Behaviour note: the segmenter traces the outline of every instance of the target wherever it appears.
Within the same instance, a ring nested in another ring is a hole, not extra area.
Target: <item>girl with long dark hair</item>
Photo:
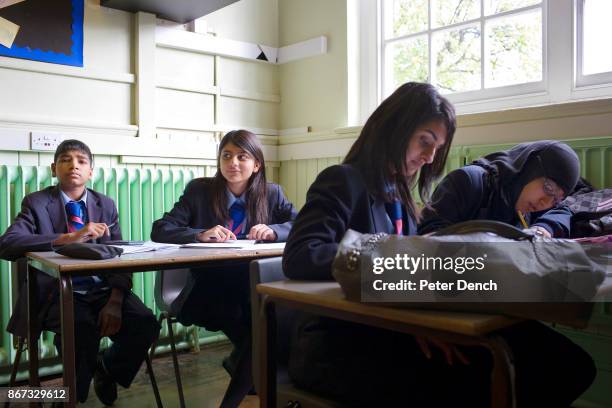
[[[155,241],[181,244],[200,242],[222,242],[232,239],[242,238],[271,241],[285,241],[296,214],[294,207],[284,195],[280,186],[266,181],[264,158],[261,145],[254,134],[245,130],[237,130],[226,133],[219,146],[217,160],[217,172],[213,178],[198,178],[191,181],[178,201],[171,210],[153,224],[151,239]],[[250,312],[248,262],[219,267],[193,269],[187,284],[172,307],[176,310],[178,321],[185,325],[197,324],[211,331],[221,330],[232,341],[239,356],[243,357],[248,353],[249,358],[238,359],[240,367],[234,370],[228,366],[230,373],[245,377],[246,389],[240,391],[246,393],[252,383],[250,361]]]

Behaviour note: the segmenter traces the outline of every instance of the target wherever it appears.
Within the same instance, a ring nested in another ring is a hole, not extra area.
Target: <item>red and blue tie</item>
[[[399,200],[395,200],[391,203],[385,203],[385,207],[388,215],[392,222],[395,228],[396,235],[404,235],[403,220],[403,212],[401,203]]]
[[[79,230],[85,226],[85,203],[81,200],[77,202],[73,201],[66,203],[65,208],[66,209],[68,232],[74,232]],[[93,276],[75,276],[72,278],[73,288],[74,291],[82,292],[86,292],[92,289],[97,284]]]
[[[242,238],[245,234],[243,233],[244,227],[246,220],[246,210],[244,205],[241,200],[236,200],[230,207],[229,211],[230,219],[228,227],[236,236],[238,238]]]
[[[76,201],[71,201],[66,204],[66,211],[68,223],[68,232],[74,232],[80,230],[85,224],[83,214],[84,214],[82,201],[74,202]]]

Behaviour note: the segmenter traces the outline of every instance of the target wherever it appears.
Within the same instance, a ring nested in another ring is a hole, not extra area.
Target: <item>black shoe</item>
[[[98,361],[95,373],[94,374],[94,389],[97,397],[105,406],[112,406],[117,398],[117,385],[113,378],[106,370],[103,365],[101,356],[98,356]]]

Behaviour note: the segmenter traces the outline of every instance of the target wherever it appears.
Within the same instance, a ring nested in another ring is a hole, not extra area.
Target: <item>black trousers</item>
[[[432,360],[425,357],[412,336],[380,329],[311,316],[303,319],[293,339],[289,364],[289,375],[296,386],[343,402],[351,406],[490,407],[490,376],[492,364],[489,352],[479,347],[460,348],[472,363],[464,365],[456,361],[452,366],[447,364],[441,352],[432,347]],[[539,322],[529,321],[498,331],[513,351],[518,407],[567,407],[591,385],[596,373],[592,357],[564,336]]]
[[[200,268],[191,270],[191,280],[188,286],[189,293],[177,314],[177,318],[180,323],[186,325],[194,324],[210,331],[222,331],[238,349],[250,339],[251,323],[249,273],[249,267],[248,262],[236,262],[214,267]]]
[[[160,326],[151,310],[145,306],[139,298],[130,291],[124,295],[122,307],[122,320],[120,330],[114,335],[109,337],[113,343],[111,347],[105,350],[102,357],[106,368],[116,382],[125,388],[129,387],[141,365],[151,344],[159,336]],[[75,337],[75,343],[77,399],[81,402],[86,401],[88,395],[89,387],[97,365],[97,356],[101,339],[98,326],[98,316],[100,311],[106,304],[110,296],[111,290],[95,288],[86,294],[74,293]],[[59,301],[55,301],[51,306],[44,323],[46,329],[56,332],[54,342],[61,353],[60,318],[60,306]]]
[[[232,379],[220,407],[236,407],[253,386],[252,367],[250,291],[249,276],[249,266],[248,262],[241,261],[214,267],[195,269],[191,271],[190,291],[177,315],[178,321],[185,325],[194,324],[205,328],[210,331],[221,331],[230,339],[238,353],[237,365],[232,375]]]

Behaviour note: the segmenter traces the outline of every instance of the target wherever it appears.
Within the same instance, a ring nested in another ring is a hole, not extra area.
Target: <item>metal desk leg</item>
[[[37,277],[38,270],[28,264],[27,269],[28,301],[28,343],[29,365],[29,386],[40,386],[40,382],[38,374],[39,363],[38,354],[38,300]]]
[[[63,370],[63,385],[69,387],[69,402],[65,405],[69,407],[74,407],[77,401],[76,388],[75,348],[74,315],[74,306],[73,299],[72,280],[71,276],[62,274],[59,279],[60,283],[61,326]]]
[[[494,336],[487,339],[486,346],[491,352],[493,359],[493,366],[491,386],[491,406],[494,408],[516,408],[516,400],[515,377],[513,362],[512,352],[504,339],[499,336]]]
[[[276,379],[277,375],[276,358],[276,325],[275,306],[273,302],[269,301],[269,297],[264,295],[261,300],[260,321],[260,328],[259,332],[260,338],[260,351],[261,355],[260,378],[261,383],[260,404],[261,408],[276,408]]]

